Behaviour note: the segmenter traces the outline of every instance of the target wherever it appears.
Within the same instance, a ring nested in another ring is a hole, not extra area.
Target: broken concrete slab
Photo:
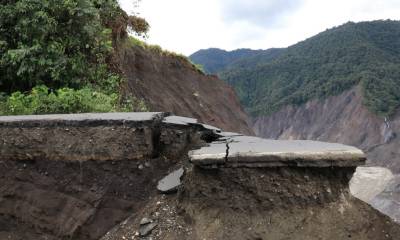
[[[21,116],[0,116],[0,160],[44,160],[79,161],[98,160],[107,161],[136,160],[145,157],[153,157],[161,151],[168,156],[177,154],[189,144],[197,143],[201,145],[204,137],[210,135],[214,137],[214,130],[204,128],[202,124],[197,123],[197,120],[175,116],[168,117],[170,113],[150,112],[128,113],[95,113],[73,114],[37,115]],[[186,122],[187,126],[176,124]],[[195,124],[194,129],[191,124]]]
[[[227,167],[273,167],[286,166],[309,167],[330,167],[334,166],[343,167],[351,167],[365,164],[366,158],[363,152],[357,148],[340,144],[303,140],[271,140],[254,137],[245,136],[223,137],[220,141],[214,142],[205,147],[188,152],[190,160],[193,164],[205,167],[212,167],[216,165]]]
[[[158,118],[160,119],[164,117],[167,113],[155,112],[125,112],[123,113],[92,113],[70,114],[60,114],[38,115],[30,115],[8,116],[0,116],[0,126],[21,125],[21,126],[38,125],[44,125],[48,126],[52,124],[66,125],[70,124],[75,125],[87,125],[91,123],[99,123],[104,124],[108,123],[123,122],[125,123],[130,122],[138,122],[153,121]]]
[[[144,237],[150,234],[157,225],[157,223],[156,222],[152,222],[144,225],[141,225],[139,229],[139,233],[141,237]]]
[[[218,133],[219,136],[224,137],[230,137],[243,136],[243,134],[232,132],[222,132]]]
[[[158,184],[157,188],[160,192],[165,193],[169,193],[176,192],[178,188],[181,184],[181,179],[184,173],[184,169],[182,168],[178,168],[180,169],[176,170],[169,174],[158,182]]]
[[[141,219],[140,224],[141,225],[145,225],[153,222],[153,220],[149,218],[145,217]]]
[[[197,119],[185,117],[177,116],[168,116],[163,119],[163,123],[175,125],[188,126],[193,125],[197,125],[202,127],[205,129],[216,132],[221,132],[221,129],[218,128],[210,125],[199,123]]]
[[[163,119],[163,123],[165,123],[179,125],[189,126],[191,124],[198,124],[198,120],[193,118],[184,117],[178,116],[168,116]]]

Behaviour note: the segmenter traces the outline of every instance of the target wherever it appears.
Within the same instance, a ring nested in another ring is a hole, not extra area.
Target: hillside
[[[226,51],[221,49],[213,48],[208,49],[200,50],[189,56],[191,61],[204,67],[204,72],[212,74],[218,74],[223,71],[235,65],[245,65],[252,64],[248,61],[258,62],[261,60],[266,61],[268,57],[273,58],[279,55],[280,49],[257,50],[245,49],[240,49],[232,51]]]
[[[355,23],[350,22],[341,26],[330,29],[304,41],[284,49],[278,56],[272,59],[266,56],[266,60],[251,61],[252,57],[238,59],[242,64],[235,63],[218,74],[234,87],[247,110],[254,116],[270,114],[289,104],[300,105],[312,99],[336,95],[358,84],[362,85],[363,101],[367,108],[378,115],[387,116],[393,114],[400,103],[400,94],[398,90],[400,86],[400,31],[400,22],[390,20]],[[265,52],[260,55],[267,55]]]
[[[187,117],[192,117],[198,119],[202,122],[216,126],[227,131],[234,131],[246,134],[254,134],[249,124],[250,120],[242,108],[233,88],[221,80],[214,76],[207,76],[200,71],[183,56],[163,50],[157,46],[151,46],[141,43],[131,37],[122,43],[117,52],[119,68],[126,79],[126,83],[123,87],[123,91],[125,95],[132,95],[144,102],[150,111],[158,111],[169,112]]]
[[[266,116],[262,116],[254,118],[253,126],[257,135],[267,138],[278,139],[308,139],[332,142],[338,142],[359,147],[367,153],[370,165],[387,167],[396,173],[400,173],[400,154],[398,150],[399,143],[399,139],[396,135],[400,132],[399,118],[399,111],[386,121],[384,119],[373,114],[362,104],[361,88],[354,88],[339,95],[330,97],[324,100],[313,100],[299,107],[287,106],[272,115]]]

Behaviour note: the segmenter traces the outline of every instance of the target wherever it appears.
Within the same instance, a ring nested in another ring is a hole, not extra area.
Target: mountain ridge
[[[287,105],[301,105],[310,100],[336,95],[357,85],[362,86],[363,101],[370,111],[382,116],[388,116],[394,113],[400,104],[400,93],[394,90],[400,88],[400,44],[398,40],[400,36],[400,21],[380,20],[376,21],[355,23],[351,22],[330,29],[282,50],[278,55],[272,58],[268,58],[268,54],[261,54],[268,60],[250,61],[251,57],[246,57],[238,60],[242,65],[234,64],[216,73],[234,87],[247,111],[256,116],[272,114]],[[192,59],[196,63],[203,64]]]

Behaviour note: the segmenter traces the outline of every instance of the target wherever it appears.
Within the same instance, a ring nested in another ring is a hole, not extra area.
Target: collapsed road
[[[199,123],[194,119],[175,116],[165,113],[108,113],[104,114],[85,114],[0,117],[0,239],[89,239],[238,239],[396,239],[400,234],[400,226],[368,205],[350,195],[348,184],[357,166],[363,165],[366,159],[362,151],[350,146],[310,141],[275,141],[223,132],[217,128]],[[179,186],[173,185],[173,194],[164,195],[157,188],[159,181],[179,168]]]

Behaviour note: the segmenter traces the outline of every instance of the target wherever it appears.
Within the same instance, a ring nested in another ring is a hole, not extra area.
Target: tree
[[[0,91],[10,93],[17,90],[26,91],[37,85],[44,84],[52,88],[67,87],[78,88],[90,83],[95,83],[107,77],[107,72],[105,64],[105,59],[112,49],[111,32],[109,28],[116,19],[123,19],[123,28],[124,32],[129,27],[138,33],[144,33],[149,29],[146,20],[133,16],[129,16],[120,9],[117,0],[5,0],[0,6]]]

